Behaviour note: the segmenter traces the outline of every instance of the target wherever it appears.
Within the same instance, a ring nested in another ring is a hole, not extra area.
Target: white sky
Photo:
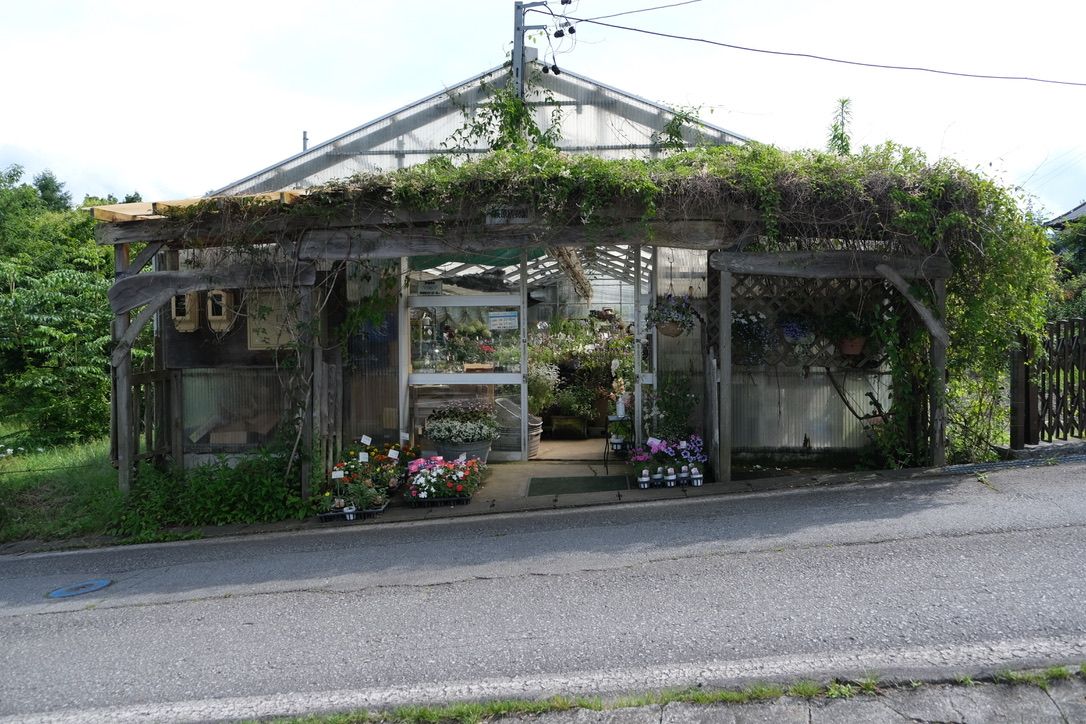
[[[201,195],[299,152],[304,129],[313,145],[500,64],[511,47],[513,0],[310,0],[306,2],[220,0],[177,3],[121,0],[0,0],[0,48],[4,49],[3,107],[0,111],[0,168],[19,162],[30,176],[49,167],[80,201],[85,193],[122,195],[136,189],[148,200]],[[775,57],[582,24],[576,33],[577,46],[558,56],[558,65],[648,99],[700,108],[706,121],[784,149],[823,148],[836,98],[852,98],[854,146],[890,140],[924,150],[931,161],[946,156],[1024,190],[1041,216],[1061,214],[1086,198],[1086,87],[945,77],[924,73],[857,68],[810,60]],[[1086,24],[1086,3],[1075,0],[995,1],[917,0],[907,3],[872,0],[703,0],[698,3],[607,20],[615,23],[761,48],[802,52],[862,61],[1004,75],[1028,75],[1086,83],[1081,36]],[[570,16],[593,17],[677,0],[574,0]]]

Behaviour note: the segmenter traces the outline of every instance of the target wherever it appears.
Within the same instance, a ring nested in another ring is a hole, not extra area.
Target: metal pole
[[[528,257],[527,248],[521,251],[520,268],[520,303],[518,316],[520,320],[520,369],[522,374],[520,388],[521,450],[521,460],[526,462],[529,458],[529,428],[528,391],[527,385],[528,373],[528,323],[527,312],[528,290],[527,280],[528,268]]]
[[[634,391],[633,422],[634,444],[641,445],[643,438],[642,422],[643,418],[643,387],[642,374],[643,324],[641,318],[642,288],[641,280],[642,270],[641,245],[635,245],[631,247],[634,255],[634,306],[633,310],[634,332],[633,352],[634,358]]]
[[[522,2],[518,0],[514,5],[514,37],[513,42],[512,65],[513,82],[517,93],[517,97],[523,100],[525,92],[525,69],[524,46],[524,34],[527,30],[546,29],[546,25],[539,25],[525,26],[524,21],[524,11],[528,8],[545,5],[547,2]]]

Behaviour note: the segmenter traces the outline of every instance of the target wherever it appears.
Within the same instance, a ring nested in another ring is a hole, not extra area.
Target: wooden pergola
[[[305,214],[293,208],[307,197],[299,190],[248,197],[280,206],[246,226],[246,244],[276,244],[280,250],[278,265],[239,265],[197,270],[166,269],[166,264],[147,269],[156,258],[184,249],[221,247],[236,243],[237,230],[228,214],[202,213],[185,222],[178,218],[178,211],[197,203],[213,209],[214,199],[112,205],[94,208],[99,243],[114,247],[115,281],[108,296],[115,318],[113,329],[113,436],[121,490],[129,489],[133,467],[140,457],[178,454],[182,445],[178,413],[180,389],[164,368],[134,377],[130,351],[142,329],[178,294],[228,288],[263,288],[287,276],[294,282],[302,321],[313,319],[312,290],[320,267],[329,263],[402,258],[424,255],[485,253],[498,249],[558,248],[642,244],[709,251],[711,268],[719,277],[718,447],[713,451],[718,481],[731,479],[731,321],[733,280],[736,275],[780,276],[807,279],[846,278],[887,280],[916,311],[931,337],[930,454],[935,465],[945,463],[945,374],[948,337],[942,322],[945,312],[945,281],[953,271],[947,258],[913,247],[908,254],[867,251],[813,250],[769,253],[744,251],[762,229],[758,214],[745,206],[685,208],[683,219],[645,220],[643,209],[615,207],[596,213],[596,223],[560,225],[538,219],[528,208],[497,217],[480,212],[473,223],[450,219],[438,212],[415,212],[377,204],[354,204],[338,213]],[[156,397],[156,424],[133,419],[133,385],[153,384],[161,391]],[[302,444],[313,445],[319,405],[309,404]],[[931,282],[935,304],[925,305],[909,288],[916,279]],[[314,373],[309,401],[322,399],[323,388],[333,382]],[[320,361],[308,356],[309,370],[320,370]],[[137,436],[142,426],[145,436],[143,453]]]

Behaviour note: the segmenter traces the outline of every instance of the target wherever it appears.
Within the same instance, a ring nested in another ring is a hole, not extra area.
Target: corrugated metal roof
[[[1053,228],[1061,228],[1067,223],[1081,218],[1086,216],[1086,202],[1083,203],[1062,215],[1055,218],[1045,223],[1045,226]]]
[[[382,172],[420,163],[434,156],[454,153],[447,143],[454,132],[464,124],[465,110],[480,105],[487,96],[486,85],[504,85],[508,71],[507,66],[498,66],[447,89],[398,109],[208,194],[213,195],[251,194],[306,187],[363,172]],[[658,135],[678,111],[564,69],[561,75],[536,73],[539,80],[532,103],[539,126],[547,129],[554,104],[543,94],[549,94],[562,110],[560,149],[572,153],[590,153],[606,158],[649,157],[658,150]],[[700,141],[713,144],[740,143],[750,139],[702,121],[696,131],[685,129],[684,139],[690,146]],[[468,154],[486,152],[487,148],[469,149]]]

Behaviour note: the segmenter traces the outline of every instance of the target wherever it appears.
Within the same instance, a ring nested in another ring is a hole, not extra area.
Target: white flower
[[[428,497],[428,493],[426,491],[422,491],[419,495],[420,498],[424,498]]]
[[[14,454],[14,450],[11,448],[7,448],[6,450],[6,454],[8,455],[12,455]]]

